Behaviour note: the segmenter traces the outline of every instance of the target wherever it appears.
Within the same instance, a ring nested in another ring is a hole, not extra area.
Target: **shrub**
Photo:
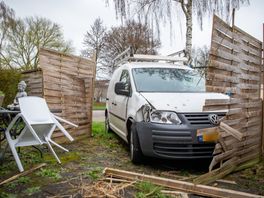
[[[20,72],[18,70],[12,69],[0,69],[0,90],[4,93],[5,97],[4,99],[3,106],[7,106],[9,104],[13,103],[13,101],[17,92],[17,86],[20,80],[21,76]]]

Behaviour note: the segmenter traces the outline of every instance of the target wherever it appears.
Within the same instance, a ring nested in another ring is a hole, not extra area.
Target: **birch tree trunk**
[[[191,53],[192,51],[192,0],[189,0],[186,6],[187,6],[186,9],[187,12],[186,17],[186,48],[187,56],[189,60],[190,63],[192,55]]]
[[[194,0],[190,0],[184,1],[186,0],[182,0],[180,1],[182,9],[185,15],[186,21],[186,40],[185,45],[186,55],[188,59],[188,63],[192,62],[191,61],[191,59],[192,53],[191,55],[192,49],[192,1]]]

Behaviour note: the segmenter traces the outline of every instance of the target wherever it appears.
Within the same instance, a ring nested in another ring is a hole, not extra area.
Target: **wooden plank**
[[[239,79],[248,80],[259,81],[260,80],[260,76],[256,75],[249,74],[245,74],[241,73],[239,76]]]
[[[40,51],[40,56],[53,56],[54,54],[54,57],[60,57],[60,56],[66,59],[67,58],[69,58],[71,61],[71,59],[75,59],[80,60],[80,59],[85,62],[92,64],[94,64],[94,61],[93,60],[82,57],[77,56],[64,53],[49,49],[41,48]]]
[[[262,48],[262,42],[258,40],[258,39],[247,33],[241,29],[239,27],[235,26],[236,33],[237,31],[239,35],[238,36],[247,43],[249,43],[257,48],[261,50]]]
[[[245,62],[250,62],[256,64],[254,65],[259,65],[259,67],[261,63],[261,59],[259,56],[258,58],[250,56],[249,52],[248,54],[244,54],[246,53],[244,52],[240,54],[239,53],[238,57]]]
[[[261,69],[253,66],[251,66],[249,65],[244,62],[240,62],[239,65],[240,68],[245,71],[250,71],[251,72],[258,73],[259,75],[260,70]]]
[[[219,43],[213,42],[211,44],[211,49],[209,53],[211,55],[213,56],[211,57],[221,58],[221,56],[217,56],[213,51],[212,53],[212,49],[217,49],[217,51],[221,51],[225,52],[229,54],[232,54],[234,56],[238,56],[239,52],[235,50],[234,51],[231,47],[223,45],[221,45],[217,44]],[[234,64],[230,62],[231,66],[232,65]]]
[[[242,140],[243,136],[243,134],[237,130],[229,126],[223,122],[220,123],[220,128],[231,135],[235,138],[239,140],[240,141]]]
[[[208,73],[207,76],[208,79],[221,81],[225,82],[229,82],[234,84],[238,84],[239,83],[239,79],[237,77],[233,76],[229,76],[218,74]]]
[[[259,108],[263,105],[262,104],[261,100],[256,100],[258,101],[254,100],[256,101],[253,100],[249,100],[251,101],[246,103],[241,103],[241,107],[246,108],[254,108],[255,107]]]
[[[220,57],[227,60],[239,63],[240,62],[242,61],[236,56],[230,53],[228,53],[222,50],[212,47],[211,46],[210,54],[211,54],[217,57]]]
[[[248,84],[240,83],[240,85],[239,83],[237,87],[241,89],[246,89],[253,90],[251,89],[258,90],[259,90],[259,85]]]
[[[213,29],[217,29],[220,32],[227,37],[231,38],[229,39],[234,39],[238,40],[236,35],[237,34],[233,33],[233,29],[227,24],[225,22],[215,15],[214,14],[213,23]]]
[[[202,175],[198,177],[193,180],[195,184],[208,184],[213,182],[218,179],[220,179],[225,176],[232,172],[234,170],[235,170],[236,165],[235,164],[238,159],[238,157],[233,157],[235,158],[232,158],[223,163],[221,167],[212,171]]]
[[[20,177],[27,175],[33,172],[38,169],[42,168],[42,167],[46,166],[46,163],[42,163],[42,164],[36,166],[31,169],[24,171],[5,180],[0,183],[0,186],[7,183],[15,180]]]
[[[216,60],[212,60],[211,56],[209,59],[209,63],[208,67],[211,68],[216,68],[221,70],[228,71],[239,74],[240,73],[240,69],[236,66],[228,64],[225,63],[217,59]]]
[[[228,116],[236,114],[242,115],[243,113],[243,109],[241,108],[232,108],[234,109],[229,109],[229,110],[226,115],[230,115]]]
[[[224,189],[222,189],[214,187],[202,185],[198,185],[188,182],[159,177],[143,174],[132,172],[115,169],[109,168],[105,168],[104,170],[104,174],[108,176],[112,176],[117,177],[123,179],[127,179],[144,181],[148,181],[154,184],[178,190],[189,193],[191,193],[203,196],[216,197],[222,197],[243,198],[253,198],[258,197],[258,198],[262,197],[258,195],[254,195],[247,193]]]
[[[260,146],[258,145],[251,145],[251,147],[244,148],[239,147],[235,147],[231,150],[229,150],[214,157],[209,167],[209,171],[212,171],[213,167],[222,161],[224,161],[233,157],[237,156],[241,156],[245,154],[249,153],[255,150],[260,148]]]
[[[162,190],[161,189],[161,193],[167,195],[175,197],[188,198],[189,198],[188,194],[183,192],[177,191]]]
[[[239,147],[251,145],[259,144],[260,140],[259,137],[254,137],[249,139],[243,140],[245,141],[239,142],[236,138],[235,140],[232,136],[233,139],[229,139],[228,141],[225,141],[227,148],[226,150],[231,150],[236,147]],[[217,154],[221,152],[221,146],[218,142],[215,147],[214,154]]]
[[[228,37],[227,37],[221,33],[218,29],[214,29],[212,40],[212,43],[213,41],[216,45],[220,45],[230,48],[232,50],[239,52],[241,51],[241,44],[238,42],[234,42],[233,44],[233,39]]]
[[[206,85],[206,91],[209,92],[216,92],[225,93],[229,92],[234,94],[238,92],[237,91],[236,88],[232,87],[221,87],[219,84],[219,87],[214,86]]]

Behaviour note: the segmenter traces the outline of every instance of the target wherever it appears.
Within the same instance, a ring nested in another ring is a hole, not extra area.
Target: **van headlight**
[[[181,124],[181,121],[175,112],[165,111],[153,111],[152,113],[151,111],[150,117],[150,121],[154,123],[170,124],[174,124],[178,125]]]

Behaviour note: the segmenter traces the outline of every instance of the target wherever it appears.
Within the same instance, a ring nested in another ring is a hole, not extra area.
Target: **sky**
[[[117,19],[114,7],[111,0],[109,0],[110,4],[106,6],[105,0],[3,0],[10,7],[14,9],[16,16],[22,18],[30,16],[41,16],[49,19],[61,26],[66,40],[71,40],[75,49],[75,54],[80,54],[80,50],[83,49],[83,41],[85,33],[89,30],[95,19],[99,17],[103,20],[104,25],[109,28],[112,26],[117,26],[121,24],[120,20]],[[250,5],[246,7],[242,7],[236,12],[235,25],[262,41],[263,37],[264,9],[264,0],[251,0]],[[185,45],[185,33],[184,20],[181,20],[182,27],[179,22],[173,26],[172,32],[170,32],[170,28],[166,25],[161,27],[161,32],[160,37],[162,46],[159,51],[160,54],[166,55],[183,49]],[[193,45],[194,47],[206,45],[210,46],[212,18],[204,19],[204,26],[203,31],[201,31],[194,19],[193,34]]]

